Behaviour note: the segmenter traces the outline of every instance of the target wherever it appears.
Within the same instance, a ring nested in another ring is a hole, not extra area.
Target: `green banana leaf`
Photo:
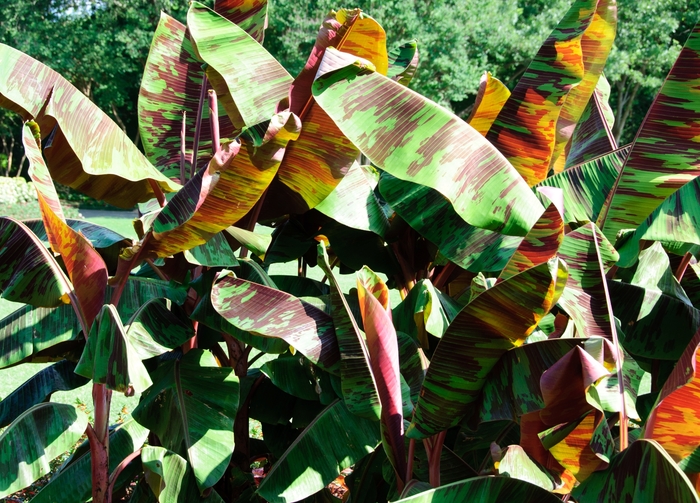
[[[470,501],[485,503],[492,503],[510,501],[522,503],[554,503],[562,501],[554,495],[537,486],[515,478],[503,477],[480,476],[446,485],[436,489],[432,489],[410,497],[397,500],[396,503],[460,503]]]
[[[124,246],[131,245],[131,240],[106,227],[89,222],[85,220],[73,219],[65,219],[66,223],[74,230],[83,234],[91,243],[97,249],[109,248],[115,245],[119,245]],[[41,241],[48,245],[49,241],[42,219],[30,219],[22,221]]]
[[[192,324],[183,309],[167,299],[157,298],[146,301],[128,322],[127,335],[131,348],[139,359],[144,360],[167,352],[180,346],[195,335]]]
[[[214,10],[223,17],[234,23],[244,30],[261,45],[264,39],[264,32],[267,26],[268,3],[267,0],[218,0],[215,4]]]
[[[21,361],[46,349],[63,342],[80,340],[81,328],[72,306],[64,304],[56,308],[49,308],[35,307],[28,305],[23,306],[0,321],[0,369]]]
[[[697,114],[700,109],[700,98],[693,90],[700,73],[698,62],[700,55],[700,26],[696,25],[648,112],[637,134],[629,156],[616,183],[614,190],[598,220],[598,225],[612,242],[620,230],[638,227],[666,199],[686,184],[694,180],[698,173],[695,153],[700,137],[686,133],[697,125]],[[678,215],[684,212],[676,210]]]
[[[58,456],[71,449],[84,433],[88,423],[88,416],[73,405],[50,403],[43,403],[34,406],[19,416],[0,436],[0,459],[3,469],[0,475],[0,497],[4,497],[28,486],[41,477],[50,472],[49,462]]]
[[[260,371],[269,378],[274,385],[290,395],[309,401],[318,400],[323,388],[318,382],[319,378],[311,371],[314,367],[307,365],[300,365],[300,357],[291,355],[281,355],[275,359],[266,362],[260,367]]]
[[[148,373],[126,333],[116,309],[112,304],[105,304],[96,318],[91,328],[87,343],[75,370],[76,373],[90,379],[95,383],[105,384],[107,388],[131,396],[136,392],[140,394],[153,384]]]
[[[331,312],[340,354],[340,365],[341,387],[344,402],[350,412],[359,416],[373,420],[379,420],[381,415],[381,406],[374,374],[370,362],[370,356],[364,336],[360,329],[356,319],[329,264],[326,249],[323,243],[318,244],[318,264],[328,279],[331,286]]]
[[[327,48],[313,88],[315,100],[337,123],[341,131],[381,168],[396,177],[435,189],[451,202],[460,218],[472,225],[512,235],[524,235],[535,222],[542,209],[520,176],[497,150],[476,131],[441,107],[372,70],[367,61]],[[460,136],[460,142],[451,141],[454,136]]]
[[[254,254],[264,261],[266,252],[269,247],[271,242],[271,237],[268,235],[249,231],[233,226],[229,226],[224,232],[231,236],[236,241],[249,250]]]
[[[170,181],[151,165],[124,133],[109,117],[65,79],[43,64],[3,43],[0,47],[0,105],[18,113],[26,120],[34,119],[39,125],[48,142],[44,147],[44,153],[49,170],[54,181],[72,187],[94,198],[124,208],[131,208],[138,202],[144,202],[155,197],[150,181],[156,183],[164,193],[178,190],[178,185]]]
[[[76,364],[67,360],[63,360],[55,364],[45,368],[35,374],[0,401],[0,429],[12,423],[20,415],[33,406],[45,402],[55,391],[69,391],[84,385],[89,381],[74,372]]]
[[[342,401],[336,401],[321,412],[317,417],[299,436],[273,466],[258,488],[258,494],[271,503],[282,503],[299,501],[319,491],[338,476],[340,472],[373,451],[380,440],[379,423],[351,414]],[[352,438],[353,442],[348,442],[347,438]]]
[[[640,503],[649,503],[663,501],[670,501],[681,503],[700,501],[693,485],[659,444],[653,440],[639,439],[631,444],[628,448],[613,459],[608,469],[594,473],[571,493],[579,503],[616,503],[622,501],[632,501]]]
[[[403,43],[389,51],[388,58],[388,67],[387,76],[402,85],[408,87],[411,81],[415,75],[419,64],[419,60],[418,41],[414,39]]]
[[[501,456],[497,470],[499,475],[506,476],[524,481],[551,492],[555,489],[555,484],[553,479],[544,468],[531,458],[527,454],[520,445],[510,445],[499,455]]]
[[[1,297],[11,301],[24,303],[39,307],[56,307],[69,302],[68,295],[73,288],[70,282],[54,258],[35,235],[21,222],[9,217],[0,217],[0,287]]]
[[[470,302],[456,317],[441,340],[433,354],[411,425],[406,433],[409,438],[423,438],[456,425],[470,410],[471,404],[477,400],[487,376],[499,359],[510,349],[519,346],[536,327],[539,321],[556,303],[566,282],[567,272],[565,264],[556,258],[548,262],[517,275],[490,288]]]
[[[179,305],[183,305],[187,297],[187,288],[173,281],[169,282],[161,279],[143,278],[130,276],[122,293],[117,310],[121,319],[126,320],[130,320],[138,310],[151,299],[158,298],[165,298]]]
[[[144,446],[141,452],[141,461],[148,485],[159,502],[166,503],[185,503],[195,501],[199,501],[215,503],[223,503],[223,501],[213,489],[206,497],[202,498],[198,489],[194,478],[186,460],[172,451],[160,447]]]
[[[72,458],[69,463],[65,464],[39,492],[31,501],[37,503],[73,503],[87,501],[91,496],[92,483],[91,472],[91,454],[87,448],[83,451],[76,451],[76,458]],[[116,427],[109,435],[109,470],[110,474],[126,457],[140,448],[146,440],[149,432],[132,419]],[[131,480],[124,481],[121,476],[115,485],[115,489],[120,487],[119,481],[126,483]]]
[[[163,361],[152,375],[153,385],[144,392],[133,416],[138,422],[155,433],[165,447],[176,452],[186,453],[193,470],[200,492],[213,485],[225,474],[233,449],[233,423],[239,404],[239,384],[232,368],[219,368],[211,353],[196,349],[190,351],[179,360]]]
[[[332,319],[324,312],[290,295],[278,290],[223,274],[212,287],[211,298],[214,309],[229,323],[239,329],[268,337],[281,338],[289,345],[294,347],[315,364],[328,371],[335,372],[339,365],[340,355]]]
[[[238,261],[233,250],[228,243],[222,231],[215,234],[206,242],[189,250],[184,250],[184,258],[191,264],[208,267],[224,267],[231,268],[238,265]]]
[[[241,28],[198,2],[192,2],[187,17],[189,31],[198,57],[207,63],[206,74],[216,92],[236,130],[254,126],[271,118],[275,113],[278,102],[287,96],[292,79],[286,71],[261,45]]]

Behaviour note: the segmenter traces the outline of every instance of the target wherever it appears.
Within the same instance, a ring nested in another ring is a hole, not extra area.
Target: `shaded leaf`
[[[127,331],[127,338],[132,351],[142,360],[165,353],[180,346],[195,335],[193,327],[183,309],[166,299],[157,298],[155,299],[147,300],[128,322]]]
[[[87,415],[72,405],[51,403],[42,403],[31,408],[18,417],[0,436],[0,459],[4,468],[0,474],[0,497],[6,496],[26,487],[51,471],[49,462],[73,447],[83,434],[88,423]]]

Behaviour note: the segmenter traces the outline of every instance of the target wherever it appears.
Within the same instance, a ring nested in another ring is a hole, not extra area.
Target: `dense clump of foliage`
[[[0,322],[0,368],[43,360],[55,362],[0,402],[0,497],[25,488],[49,471],[51,461],[88,436],[32,501],[334,501],[329,484],[342,474],[351,502],[574,501],[696,501],[700,431],[696,369],[700,345],[698,197],[700,27],[693,28],[631,144],[617,146],[609,83],[602,73],[614,51],[620,6],[613,0],[577,0],[566,10],[511,89],[489,72],[482,74],[467,120],[408,87],[436,85],[416,78],[420,59],[439,63],[413,39],[387,50],[387,31],[361,9],[330,11],[295,78],[262,45],[268,23],[265,0],[220,0],[211,8],[193,1],[183,22],[163,13],[152,39],[138,96],[138,125],[144,156],[119,126],[63,76],[15,48],[0,44],[0,104],[22,117],[21,137],[42,220],[0,219],[0,293],[23,306]],[[116,206],[141,208],[136,242],[105,228],[65,217],[55,182]],[[93,418],[76,406],[51,402],[51,394],[92,383]],[[113,427],[109,423],[110,398],[116,391],[134,399],[133,418]],[[297,262],[298,276],[270,275],[270,264]],[[515,2],[500,5],[526,18],[542,11],[515,9]],[[250,418],[262,424],[262,438],[249,435]],[[447,93],[438,99],[453,106],[464,99]],[[409,27],[418,11],[395,16]],[[275,228],[271,236],[257,232],[259,224]],[[341,278],[350,272],[356,276],[351,289]]]

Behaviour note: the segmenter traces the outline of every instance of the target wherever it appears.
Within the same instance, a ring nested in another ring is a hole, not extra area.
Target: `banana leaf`
[[[512,93],[500,80],[492,76],[490,72],[484,72],[481,78],[479,87],[474,105],[467,122],[481,134],[485,136],[503,107]]]
[[[687,41],[647,114],[637,134],[629,156],[619,176],[612,194],[598,218],[599,225],[609,240],[614,240],[619,232],[624,229],[637,228],[666,199],[698,176],[697,157],[694,153],[700,140],[700,136],[687,133],[698,126],[697,114],[700,109],[700,97],[692,91],[700,74],[700,67],[697,63],[700,56],[700,26],[696,26]],[[677,208],[674,214],[680,214],[685,211]]]
[[[556,303],[566,282],[567,272],[565,264],[556,258],[549,262],[531,269],[502,282],[487,290],[473,300],[457,315],[438,345],[433,355],[416,408],[414,418],[407,432],[408,438],[423,438],[456,425],[469,411],[471,406],[478,398],[486,378],[500,358],[509,350],[522,344],[524,340],[536,327],[538,322]]]
[[[153,385],[144,392],[133,416],[137,421],[157,435],[164,447],[176,452],[185,452],[191,465],[200,491],[213,486],[226,472],[233,450],[233,424],[239,404],[239,382],[232,369],[218,367],[211,353],[196,349],[188,352],[181,359],[162,362],[152,375]]]
[[[138,202],[145,202],[155,196],[150,183],[155,182],[164,193],[178,190],[178,185],[172,182],[151,165],[124,133],[110,118],[65,79],[41,63],[2,43],[0,47],[0,105],[18,113],[26,120],[33,119],[38,123],[45,137],[44,153],[48,168],[54,181],[69,186],[90,196],[122,208],[131,208]]]
[[[543,209],[518,174],[499,152],[477,132],[443,108],[381,75],[373,69],[371,63],[328,48],[315,81],[313,90],[316,101],[334,119],[341,131],[381,168],[397,178],[427,186],[438,191],[450,201],[461,218],[472,225],[512,235],[525,235]],[[461,137],[459,142],[450,141],[455,136]]]
[[[267,18],[268,4],[267,0],[218,0],[215,4],[214,10],[223,17],[234,23],[244,30],[261,45],[264,39],[264,32],[267,26]]]
[[[0,459],[4,468],[0,474],[0,497],[4,497],[28,486],[51,471],[49,462],[58,456],[71,449],[84,433],[88,423],[88,416],[73,405],[50,403],[43,403],[34,406],[18,417],[0,436]]]
[[[415,75],[419,64],[419,59],[418,42],[414,39],[393,48],[388,55],[388,65],[387,76],[404,86],[408,87],[411,81]]]

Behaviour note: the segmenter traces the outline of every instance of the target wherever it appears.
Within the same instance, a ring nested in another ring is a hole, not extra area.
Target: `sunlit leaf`
[[[510,90],[499,80],[492,76],[490,72],[485,72],[482,76],[474,105],[471,113],[467,121],[475,129],[480,133],[485,136],[491,127],[494,121],[511,94]]]

